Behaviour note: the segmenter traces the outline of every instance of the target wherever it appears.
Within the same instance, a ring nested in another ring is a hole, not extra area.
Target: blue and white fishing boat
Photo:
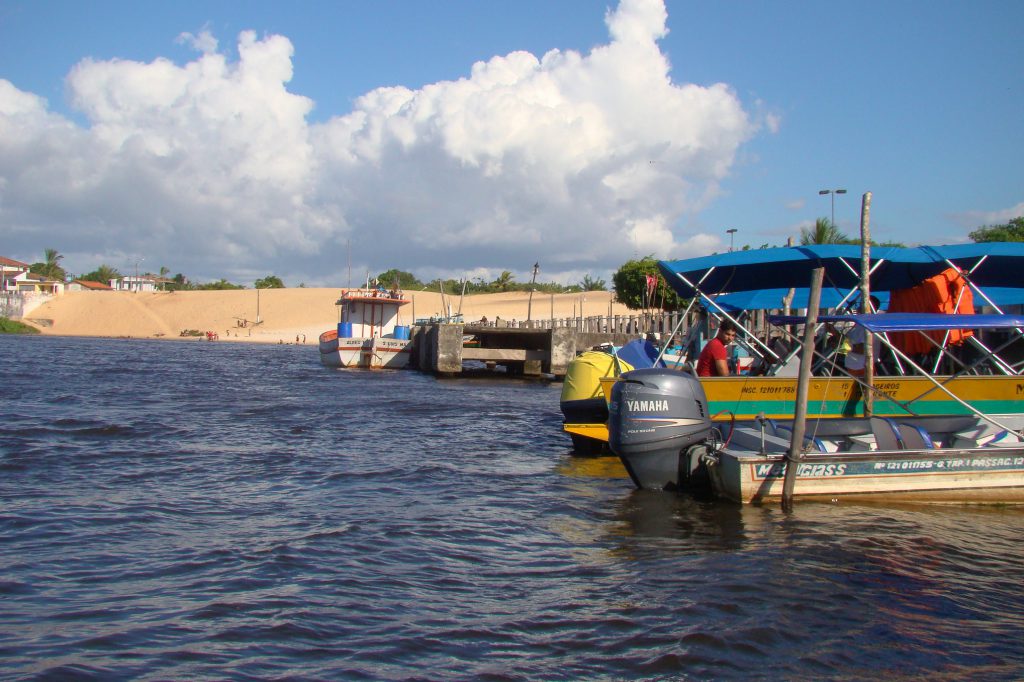
[[[411,302],[401,291],[367,287],[343,290],[336,304],[339,308],[339,321],[336,328],[323,332],[319,338],[319,348],[321,361],[325,366],[342,368],[397,369],[408,366],[411,356],[410,327],[398,324],[400,308]]]

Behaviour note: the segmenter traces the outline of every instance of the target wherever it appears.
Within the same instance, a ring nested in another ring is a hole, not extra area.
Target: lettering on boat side
[[[674,426],[679,427],[699,425],[703,423],[703,419],[691,418],[670,418],[648,417],[631,417],[630,421],[634,423],[638,423],[642,425],[652,425],[656,427]]]
[[[1003,457],[987,457],[914,460],[896,460],[880,462],[854,462],[830,464],[818,463],[803,463],[798,466],[797,477],[823,477],[854,476],[919,473],[944,473],[956,471],[977,471],[1012,470],[1024,467],[1024,456],[1005,456]],[[781,462],[758,464],[754,465],[754,479],[780,478],[784,475],[785,467]]]
[[[776,395],[795,396],[796,391],[795,384],[787,384],[789,385],[767,386],[761,386],[755,385],[742,387],[740,390],[741,395]],[[888,396],[894,396],[898,391],[901,385],[899,382],[879,382],[874,385],[875,390]],[[1018,393],[1024,392],[1024,385],[1018,385]]]
[[[799,464],[797,471],[798,477],[825,477],[846,475],[847,464]],[[778,463],[755,465],[755,479],[776,478],[782,478],[785,470],[784,464]]]
[[[966,459],[956,459],[940,460],[936,462],[936,468],[940,469],[975,468],[989,469],[998,468],[1012,468],[1024,466],[1024,456],[993,457]]]
[[[1015,468],[1024,466],[1024,457],[1019,456],[1013,457],[1005,457],[965,458],[933,460],[881,462],[875,463],[874,468],[878,470],[889,471],[911,471],[932,470],[939,471],[962,470],[983,470]]]
[[[780,386],[746,386],[741,389],[741,394],[774,395],[795,395],[796,391],[795,385],[784,385]]]

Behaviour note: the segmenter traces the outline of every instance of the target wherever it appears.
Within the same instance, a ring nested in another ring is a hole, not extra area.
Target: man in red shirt
[[[696,369],[698,377],[726,376],[730,374],[728,362],[727,346],[734,341],[737,333],[737,326],[730,320],[723,320],[718,329],[717,335],[706,344],[699,357]]]

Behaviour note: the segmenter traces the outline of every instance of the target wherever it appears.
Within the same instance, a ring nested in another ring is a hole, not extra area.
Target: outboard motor
[[[680,489],[697,492],[708,483],[706,475],[701,475],[701,455],[707,452],[712,429],[705,393],[699,381],[691,374],[669,369],[651,368],[630,371],[622,374],[612,388],[609,410],[609,447],[623,462],[634,483],[640,488],[659,489]]]

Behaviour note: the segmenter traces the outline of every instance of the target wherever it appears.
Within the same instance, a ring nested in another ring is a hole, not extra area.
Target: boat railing
[[[370,288],[349,288],[341,290],[341,294],[336,304],[340,305],[352,300],[358,300],[375,299],[384,302],[409,303],[411,299],[405,297],[404,292],[398,289]]]

